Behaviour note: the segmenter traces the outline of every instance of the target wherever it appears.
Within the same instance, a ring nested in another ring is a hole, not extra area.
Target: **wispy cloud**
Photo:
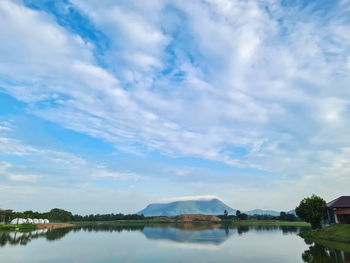
[[[0,177],[6,177],[8,180],[16,182],[32,183],[36,183],[40,176],[28,174],[19,174],[11,171],[11,170],[13,167],[13,165],[7,162],[0,162]]]
[[[228,164],[234,167],[244,167],[280,174],[280,183],[298,178],[305,183],[311,178],[321,180],[320,189],[328,182],[328,175],[348,184],[346,173],[348,166],[350,96],[348,90],[350,82],[350,26],[348,12],[349,1],[336,1],[326,13],[318,0],[306,5],[288,4],[282,1],[230,1],[226,0],[184,1],[171,0],[131,1],[122,4],[111,1],[71,0],[64,10],[73,9],[86,19],[91,27],[105,37],[108,44],[102,46],[98,38],[88,38],[72,26],[62,25],[56,17],[62,15],[26,7],[21,1],[2,0],[0,6],[0,90],[25,103],[29,113],[67,128],[93,137],[113,145],[117,149],[145,156],[154,152],[169,157],[191,157]],[[18,140],[4,136],[0,140],[0,152],[22,157],[36,154],[60,167],[90,167],[86,159],[64,153],[22,145]],[[116,180],[137,179],[140,174],[127,171],[101,171],[93,165],[95,177]],[[182,168],[168,173],[183,177],[194,170]],[[9,132],[11,128],[0,123],[0,131]]]

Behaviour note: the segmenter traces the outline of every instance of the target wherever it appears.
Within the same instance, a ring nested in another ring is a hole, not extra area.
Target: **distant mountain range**
[[[259,209],[256,209],[247,211],[243,212],[249,215],[268,215],[279,216],[280,214],[280,212],[272,210],[265,210]]]
[[[177,201],[169,203],[150,204],[144,209],[136,214],[142,214],[146,216],[177,216],[183,214],[195,214],[218,215],[222,215],[226,209],[230,215],[234,215],[237,211],[228,206],[218,199],[212,199],[208,200],[199,200]]]
[[[259,209],[255,209],[253,210],[245,211],[244,213],[248,214],[249,215],[266,215],[279,216],[280,214],[280,212],[273,210],[265,210]],[[295,210],[291,210],[289,211],[285,211],[286,213],[290,213],[295,215]]]
[[[138,212],[137,214],[142,214],[146,216],[176,216],[184,214],[194,214],[217,215],[222,215],[226,209],[230,215],[235,215],[237,210],[230,207],[218,199],[214,198],[213,199],[203,200],[197,200],[177,201],[168,203],[164,203],[150,204],[144,209]],[[253,209],[255,210],[244,211],[240,211],[249,215],[268,215],[279,216],[280,212],[272,210]],[[287,212],[295,214],[295,210],[292,210]]]

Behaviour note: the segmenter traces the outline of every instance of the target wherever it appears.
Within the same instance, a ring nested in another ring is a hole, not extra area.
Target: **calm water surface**
[[[172,226],[152,227],[145,226],[125,227],[110,227],[106,226],[88,227],[77,229],[60,229],[48,231],[37,231],[29,233],[0,232],[0,262],[82,262],[134,262],[153,263],[157,262],[168,263],[199,262],[203,263],[212,262],[249,263],[253,262],[266,263],[282,262],[287,263],[307,262],[318,263],[326,263],[330,262],[343,263],[350,262],[350,256],[346,252],[333,249],[317,244],[308,244],[296,234],[302,229],[294,227],[234,227],[226,228],[215,226],[191,225],[182,225],[176,227]]]

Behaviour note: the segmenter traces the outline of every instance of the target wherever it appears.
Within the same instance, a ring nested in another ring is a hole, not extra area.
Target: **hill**
[[[142,214],[146,216],[176,216],[184,214],[194,214],[217,215],[222,215],[226,209],[230,215],[235,215],[236,211],[219,200],[214,198],[209,200],[198,200],[178,201],[167,203],[150,204],[144,209],[138,212],[137,214]]]

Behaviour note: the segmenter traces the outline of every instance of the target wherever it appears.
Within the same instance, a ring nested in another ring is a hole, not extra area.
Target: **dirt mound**
[[[218,222],[222,220],[216,216],[211,215],[195,214],[184,214],[177,217],[176,218],[177,221],[186,222],[190,222],[203,221]]]

